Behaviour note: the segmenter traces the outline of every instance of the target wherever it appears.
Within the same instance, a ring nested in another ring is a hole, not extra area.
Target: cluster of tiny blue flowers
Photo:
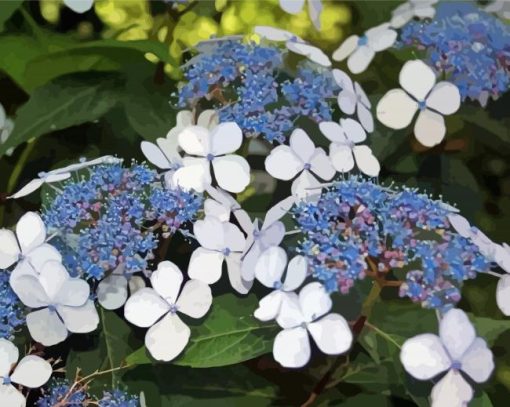
[[[443,75],[458,86],[463,100],[467,99],[478,100],[483,107],[490,98],[496,99],[510,88],[510,27],[496,17],[481,10],[471,3],[445,2],[438,5],[436,16],[432,22],[424,22],[412,21],[403,27],[397,47],[413,46],[421,50],[426,50],[428,64],[435,69],[438,74]]]
[[[23,310],[23,306],[16,295],[11,288],[9,282],[9,273],[5,270],[0,270],[0,338],[8,339],[12,339],[13,336],[16,329],[25,324],[25,316]]]
[[[331,120],[331,108],[329,104],[339,90],[329,71],[320,71],[318,67],[310,62],[299,64],[294,78],[290,78],[284,74],[283,58],[287,51],[271,45],[261,45],[231,40],[227,40],[214,43],[209,47],[203,48],[201,53],[185,66],[185,76],[188,82],[179,91],[179,106],[184,107],[193,107],[203,98],[220,102],[218,109],[220,121],[234,121],[240,126],[245,135],[255,137],[261,135],[269,141],[282,143],[294,127],[294,121],[300,117],[306,117],[317,122]]]
[[[366,277],[385,278],[392,273],[405,272],[405,279],[400,286],[400,295],[409,297],[413,302],[419,302],[425,307],[445,311],[454,306],[460,299],[460,288],[464,280],[474,278],[478,272],[487,272],[490,268],[490,261],[481,254],[476,246],[452,230],[447,217],[449,212],[440,201],[435,201],[413,190],[392,191],[371,182],[354,178],[339,183],[333,188],[323,194],[317,203],[300,203],[294,211],[294,216],[304,237],[297,250],[307,257],[314,277],[323,282],[328,291],[349,292],[355,281]]]
[[[71,274],[84,276],[100,280],[106,272],[124,263],[126,275],[145,270],[157,243],[156,232],[160,230],[165,233],[172,233],[194,217],[202,201],[201,196],[178,189],[172,190],[164,189],[158,178],[158,174],[144,165],[133,164],[130,168],[123,168],[120,164],[99,166],[90,170],[90,177],[77,182],[69,182],[47,207],[43,213],[43,219],[50,232],[57,232],[59,236],[55,244],[63,254],[64,262]]]
[[[129,394],[119,389],[115,389],[111,391],[105,392],[102,398],[98,402],[99,407],[137,407],[140,405],[138,397]]]

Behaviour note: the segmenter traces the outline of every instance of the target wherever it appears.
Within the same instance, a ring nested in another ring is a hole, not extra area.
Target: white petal
[[[225,155],[227,156],[217,157],[211,162],[214,170],[214,174],[219,186],[226,191],[238,193],[243,191],[250,182],[250,167],[246,159],[238,155]]]
[[[355,35],[351,35],[340,45],[340,47],[334,51],[332,55],[332,59],[336,61],[342,61],[354,52],[358,45],[359,36]]]
[[[276,204],[271,208],[267,212],[261,229],[267,229],[271,225],[285,216],[290,210],[295,203],[295,199],[293,196],[289,196]]]
[[[197,280],[188,280],[185,284],[179,296],[177,303],[178,311],[183,313],[193,318],[201,318],[207,313],[211,306],[212,302],[212,296],[210,287],[201,281]]]
[[[329,312],[332,306],[332,302],[330,296],[326,291],[323,285],[318,282],[312,282],[302,288],[299,294],[299,301],[302,312],[307,322],[312,322]]]
[[[377,26],[373,29],[367,30],[366,35],[368,40],[368,44],[373,51],[379,52],[386,49],[392,47],[395,42],[397,38],[397,33],[395,30],[388,28],[388,24],[385,22],[385,28],[379,30]]]
[[[64,4],[72,10],[77,13],[84,13],[92,8],[94,4],[94,0],[64,0]]]
[[[54,300],[57,296],[64,283],[70,279],[69,274],[65,268],[60,262],[54,261],[49,261],[44,264],[39,275],[39,282],[44,289],[46,293],[50,300]]]
[[[369,109],[362,104],[363,103],[358,103],[357,106],[357,116],[359,121],[366,131],[370,133],[374,130],[374,122],[372,114]]]
[[[419,113],[414,129],[414,133],[417,140],[423,145],[427,147],[432,147],[440,143],[443,139],[446,133],[446,129],[443,116],[428,109],[425,109]]]
[[[333,69],[332,74],[335,81],[342,90],[346,92],[346,94],[351,94],[354,99],[356,98],[353,82],[352,81],[348,74],[343,71],[339,69]],[[354,104],[353,109],[351,113],[344,111],[344,113],[350,114],[354,113]]]
[[[36,355],[28,355],[21,359],[11,376],[11,380],[15,383],[31,388],[38,388],[45,384],[49,379],[52,373],[52,367],[47,361]]]
[[[379,174],[381,168],[378,160],[373,154],[371,149],[367,146],[361,145],[363,146],[354,146],[353,152],[356,162],[358,168],[366,175],[370,177],[377,177]]]
[[[86,333],[94,331],[97,327],[99,323],[99,317],[93,301],[89,300],[83,305],[78,307],[58,306],[57,311],[63,320],[66,327],[70,332],[77,333]]]
[[[193,125],[193,115],[191,111],[187,110],[182,110],[184,111],[179,111],[176,116],[176,126],[179,127],[187,127]],[[203,126],[201,123],[200,126],[204,127],[208,127],[207,126]]]
[[[253,284],[253,280],[245,280],[242,275],[241,268],[241,259],[242,253],[231,253],[226,257],[227,271],[228,275],[231,286],[239,293],[244,294],[248,293],[251,288]]]
[[[295,14],[299,13],[302,9],[305,2],[305,0],[279,0],[280,7],[286,12],[291,14]]]
[[[8,385],[0,384],[0,400],[3,405],[11,407],[26,407],[26,400],[22,393],[13,386],[9,384]]]
[[[348,172],[353,169],[354,165],[354,160],[353,153],[351,149],[348,145],[335,143],[331,143],[330,148],[330,156],[332,163],[333,167],[339,172],[343,173]]]
[[[279,221],[275,221],[264,229],[261,232],[259,239],[262,246],[266,247],[279,245],[283,239],[285,235],[285,227],[283,223]],[[267,215],[266,218],[267,221]]]
[[[450,367],[451,361],[440,339],[436,335],[430,334],[421,334],[406,340],[401,348],[400,359],[406,371],[412,376],[420,380],[429,380]]]
[[[458,234],[465,238],[469,238],[471,235],[471,226],[468,220],[464,217],[460,215],[456,214],[452,213],[454,214],[448,214],[448,219],[451,225],[455,230]]]
[[[190,278],[197,279],[207,284],[212,284],[218,281],[221,276],[223,262],[225,258],[221,252],[213,251],[202,248],[198,248],[192,253],[188,269],[188,274]]]
[[[38,308],[46,306],[51,302],[44,289],[35,276],[15,273],[13,272],[10,278],[10,283],[11,287],[24,305],[33,308]]]
[[[273,355],[276,361],[280,363],[282,366],[292,368],[300,368],[307,364],[310,358],[310,345],[307,330],[301,327],[282,330],[275,338],[273,348]]]
[[[330,121],[326,122],[322,122],[319,124],[319,128],[323,135],[328,139],[333,142],[343,143],[348,142],[343,128],[338,123]]]
[[[26,259],[37,273],[41,272],[42,267],[46,262],[51,260],[59,262],[62,262],[62,257],[56,248],[49,244],[45,243],[32,250],[26,255]]]
[[[301,129],[295,129],[292,133],[290,137],[289,142],[290,147],[297,157],[304,163],[308,163],[312,157],[315,151],[315,145],[307,134]]]
[[[501,310],[506,316],[510,316],[510,275],[503,275],[498,282],[496,292],[496,300],[498,305]]]
[[[434,7],[431,7],[431,5],[436,3],[436,1],[426,1],[422,2],[419,2],[415,4],[414,9],[414,15],[419,18],[421,19],[428,18],[432,19],[435,15],[436,11]]]
[[[468,402],[473,398],[473,391],[471,387],[464,379],[460,373],[454,370],[450,370],[441,380],[434,385],[431,393],[432,407],[466,407]]]
[[[273,27],[269,26],[254,26],[254,32],[263,38],[273,41],[281,42],[286,41],[293,39],[302,40],[294,34],[288,31]]]
[[[473,326],[464,312],[458,309],[450,309],[443,317],[440,322],[439,333],[441,340],[453,360],[459,360],[473,342],[475,338],[475,331]]]
[[[129,280],[128,284],[129,290],[131,294],[132,295],[141,289],[146,287],[146,284],[143,278],[139,276],[132,276]]]
[[[487,347],[487,343],[481,338],[476,338],[468,349],[461,358],[461,370],[466,373],[476,382],[481,383],[487,381],[495,367],[493,357],[491,350]]]
[[[309,171],[305,170],[294,180],[291,186],[291,190],[292,194],[300,199],[305,199],[317,200],[321,192],[320,183]]]
[[[14,234],[12,231],[5,229],[0,229],[0,269],[6,269],[13,265],[18,259],[20,253],[20,249],[18,243]]]
[[[67,337],[68,332],[64,324],[60,319],[55,311],[51,311],[47,308],[43,308],[43,309],[29,313],[26,318],[27,327],[31,336],[35,341],[39,342],[45,346],[51,346],[64,341]]]
[[[241,275],[243,280],[248,281],[252,281],[255,277],[255,270],[256,264],[262,252],[262,246],[259,240],[252,242],[248,249],[244,253],[241,264]]]
[[[149,329],[146,334],[145,339],[145,344],[150,353],[156,360],[171,361],[183,351],[189,340],[190,335],[190,331],[189,327],[185,325],[177,315],[173,314],[167,314],[164,318]]]
[[[330,355],[336,355],[346,352],[351,346],[353,338],[351,330],[346,320],[341,315],[332,313],[327,315],[319,320],[315,322],[308,324],[307,328],[320,350],[324,353]]]
[[[40,216],[34,212],[28,212],[21,217],[16,226],[16,235],[23,253],[27,253],[44,243],[46,236],[46,228]]]
[[[213,250],[223,250],[225,247],[225,238],[223,224],[220,220],[214,217],[205,217],[204,219],[196,221],[194,225],[194,233],[197,240],[202,247]]]
[[[405,92],[401,89],[394,89],[387,92],[378,103],[376,110],[377,119],[386,126],[393,129],[402,129],[408,126],[411,122],[418,108],[418,104]]]
[[[151,288],[143,288],[139,290],[126,301],[124,308],[124,315],[127,320],[133,324],[140,327],[148,327],[152,325],[169,310],[169,304],[157,294],[155,290]]]
[[[373,59],[375,55],[375,53],[372,49],[367,46],[359,46],[349,57],[347,63],[349,69],[352,73],[357,74],[365,71],[368,66]]]
[[[413,17],[413,11],[409,3],[405,3],[400,5],[395,9],[393,10],[392,14],[392,18],[390,22],[391,26],[398,29],[402,27],[410,21]]]
[[[427,107],[435,110],[444,115],[449,115],[455,113],[460,107],[461,101],[461,97],[458,87],[449,82],[443,81],[436,84],[427,98],[426,103]]]
[[[269,321],[275,319],[279,313],[282,301],[282,297],[287,294],[281,291],[277,290],[272,292],[264,297],[259,301],[259,305],[254,313],[254,317],[261,321]]]
[[[317,148],[314,153],[309,162],[311,167],[310,170],[315,174],[324,180],[328,181],[332,179],[336,172],[332,165],[331,161],[329,157],[322,148]]]
[[[245,238],[243,234],[237,226],[228,222],[222,223],[224,239],[224,245],[222,249],[228,248],[230,251],[241,252],[245,249]]]
[[[212,130],[210,136],[211,148],[210,152],[216,156],[235,152],[241,146],[243,138],[242,132],[239,126],[233,122],[227,122],[225,123],[221,123]]]
[[[17,347],[11,342],[6,339],[0,337],[0,376],[4,377],[8,375],[11,369],[12,365],[18,361],[19,356],[19,352]]]
[[[353,143],[358,143],[362,142],[366,140],[366,133],[360,123],[353,119],[349,118],[345,119],[341,119],[340,124],[345,133],[347,139]]]
[[[287,272],[283,284],[283,289],[286,291],[291,291],[295,290],[301,286],[305,279],[307,275],[307,261],[305,257],[300,255],[297,255],[290,260],[287,267]]]
[[[178,135],[181,129],[174,129],[177,131],[172,132],[172,130],[167,134],[165,138],[158,138],[156,141],[157,145],[164,155],[168,161],[167,165],[172,164],[180,163],[182,160],[178,152],[179,147],[178,146]]]
[[[199,116],[197,121],[197,125],[203,127],[210,129],[215,128],[218,124],[218,115],[216,111],[212,109],[208,109],[201,112]]]
[[[189,126],[184,129],[179,133],[178,138],[179,144],[182,149],[188,154],[194,155],[201,156],[205,157],[210,151],[210,134],[208,129],[203,127],[197,126]]]
[[[152,286],[156,292],[170,304],[174,304],[177,300],[178,294],[183,281],[183,275],[180,269],[173,263],[169,261],[162,261],[157,265],[157,270],[153,272],[150,278]]]
[[[337,102],[342,112],[343,112],[350,115],[354,113],[356,108],[356,96],[354,92],[343,90],[341,91],[340,91],[337,97]]]
[[[32,180],[23,187],[18,191],[9,197],[9,198],[13,199],[17,199],[28,195],[40,188],[44,183],[43,179],[37,178]]]
[[[510,274],[510,248],[508,245],[504,244],[502,245],[495,245],[494,248],[494,260],[498,265],[500,267],[505,271]]]
[[[72,306],[83,306],[89,297],[90,293],[90,287],[86,281],[78,278],[70,278],[63,283],[58,293],[54,298],[54,303],[63,305]]]
[[[297,156],[289,146],[282,145],[273,149],[269,155],[265,160],[265,168],[268,173],[275,178],[287,181],[293,179],[303,168],[305,163]]]
[[[406,62],[401,69],[399,76],[399,82],[402,87],[418,101],[424,101],[436,82],[436,76],[432,69],[421,60],[412,60]]]
[[[275,284],[281,282],[284,271],[287,264],[287,255],[284,249],[280,247],[273,246],[263,252],[258,259],[255,266],[255,275],[258,281],[259,281],[265,286],[269,288],[275,288]]]
[[[183,167],[179,168],[173,175],[173,183],[186,190],[193,189],[198,192],[203,192],[205,186],[211,184],[210,165],[207,159],[203,158],[185,157],[183,160]]]
[[[49,183],[53,183],[60,182],[64,180],[68,179],[72,176],[70,172],[67,172],[63,173],[59,171],[55,173],[49,172],[44,178],[44,182]],[[79,165],[80,168],[83,167],[83,164],[76,164],[74,165]],[[58,170],[54,170],[52,171],[56,171]]]
[[[113,274],[103,279],[98,285],[97,290],[97,295],[99,303],[106,309],[111,310],[117,309],[123,306],[127,299],[128,295],[127,287],[128,283],[127,279],[123,276],[115,275]]]
[[[371,103],[361,85],[357,82],[354,83],[355,92],[359,100],[359,102],[358,103],[364,106],[368,109],[372,108],[371,107]]]
[[[282,301],[280,311],[277,318],[277,323],[284,329],[297,327],[301,325],[305,320],[299,304],[299,298],[297,294],[293,293],[287,293],[284,301]]]
[[[142,152],[149,162],[161,169],[171,169],[171,164],[169,159],[157,145],[153,143],[146,141],[142,141],[140,145]]]
[[[329,58],[321,49],[306,43],[298,42],[291,40],[286,42],[286,47],[292,52],[305,56],[310,60],[315,63],[325,67],[331,67],[331,62]]]
[[[230,209],[222,204],[212,199],[209,198],[204,201],[204,212],[206,216],[214,216],[222,222],[227,222],[230,218]]]

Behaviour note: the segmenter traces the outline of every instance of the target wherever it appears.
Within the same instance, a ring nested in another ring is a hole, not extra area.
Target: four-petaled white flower
[[[371,110],[371,104],[366,94],[358,82],[353,82],[349,76],[344,72],[338,69],[333,69],[332,73],[336,83],[343,89],[338,93],[337,101],[340,108],[345,114],[352,115],[356,110],[358,120],[368,133],[374,131],[374,124]]]
[[[347,64],[350,71],[355,74],[363,72],[368,66],[374,57],[375,53],[386,49],[390,47],[395,43],[397,36],[397,32],[389,27],[389,23],[385,23],[367,30],[361,37],[356,35],[349,36],[333,54],[332,57],[334,61],[341,61],[348,57]]]
[[[306,57],[313,62],[325,67],[331,67],[331,62],[328,56],[319,48],[307,43],[300,37],[288,31],[269,26],[256,26],[253,31],[260,36],[271,41],[281,42],[285,42],[286,48],[290,51]]]
[[[175,264],[169,261],[164,261],[158,264],[158,268],[150,277],[152,288],[143,288],[139,290],[127,300],[124,310],[125,319],[139,327],[148,328],[145,338],[145,345],[153,357],[158,360],[169,361],[177,357],[184,349],[190,338],[190,329],[181,319],[177,313],[182,313],[192,318],[201,318],[208,312],[212,303],[212,294],[209,286],[201,281],[192,279],[183,284],[183,274]]]
[[[320,17],[323,7],[322,0],[308,0],[308,10],[310,19],[318,31],[321,28]],[[279,0],[280,7],[286,12],[290,14],[296,14],[300,12],[303,8],[305,0]]]
[[[401,28],[415,17],[422,19],[428,18],[431,19],[435,16],[436,11],[434,5],[439,0],[408,0],[408,1],[398,6],[392,13],[392,18],[389,24],[394,28]]]
[[[71,278],[63,265],[59,261],[50,260],[43,264],[38,275],[24,275],[11,277],[11,286],[19,298],[26,306],[38,309],[29,313],[26,318],[27,327],[33,339],[48,347],[66,340],[69,331],[73,333],[87,333],[95,330],[99,322],[99,318],[93,301],[89,299],[90,287],[85,281],[78,278]]]
[[[40,216],[34,212],[27,212],[18,221],[16,227],[16,233],[6,229],[0,229],[0,268],[5,269],[17,263],[14,273],[14,275],[23,274],[33,274],[41,267],[43,263],[49,260],[61,261],[61,256],[57,249],[45,242],[46,238],[46,228]]]
[[[243,234],[236,225],[229,222],[224,222],[212,216],[208,216],[201,220],[196,221],[194,225],[194,235],[201,246],[192,253],[188,269],[188,273],[190,277],[204,282],[207,284],[213,284],[221,278],[223,262],[226,261],[228,274],[231,285],[237,291],[243,294],[248,292],[251,287],[252,283],[243,280],[241,274],[241,259],[242,253],[245,247],[245,238]]]
[[[443,115],[451,115],[459,109],[461,100],[459,89],[454,84],[444,81],[436,83],[436,77],[434,71],[421,60],[413,60],[405,63],[400,72],[399,82],[403,89],[394,89],[387,92],[378,103],[376,110],[378,120],[385,125],[393,129],[403,129],[411,123],[416,112],[420,111],[414,127],[414,135],[421,144],[427,147],[435,146],[442,141],[446,133],[446,129]]]
[[[125,272],[125,264],[122,263],[112,271],[111,274],[106,277],[99,282],[96,292],[99,304],[104,308],[110,310],[117,309],[124,305],[128,297],[128,288],[131,295],[145,286],[145,282],[142,277],[138,276],[127,275]]]
[[[197,126],[189,126],[179,133],[178,139],[180,147],[189,155],[183,158],[181,167],[172,175],[174,184],[187,189],[192,189],[202,193],[206,185],[211,185],[211,164],[217,184],[225,190],[231,192],[242,192],[250,182],[250,168],[246,159],[238,155],[232,154],[241,146],[243,138],[242,131],[235,122],[226,122],[214,127],[210,132],[208,128]]]
[[[463,372],[476,382],[481,383],[488,379],[494,368],[493,356],[485,341],[476,336],[475,330],[464,312],[458,309],[452,309],[445,314],[439,323],[439,336],[432,334],[424,334],[418,335],[405,341],[401,349],[400,358],[405,369],[410,375],[419,380],[429,380],[448,370],[448,372],[442,379],[435,384],[431,394],[432,406],[436,407],[449,406],[465,406],[471,399],[473,395],[473,390],[459,372]]]
[[[329,154],[332,164],[336,171],[344,173],[353,170],[355,162],[360,171],[371,177],[375,177],[379,175],[380,169],[380,165],[376,157],[374,156],[370,147],[363,145],[356,145],[356,143],[360,143],[366,140],[366,134],[362,126],[355,120],[349,118],[347,119],[341,119],[339,124],[335,122],[320,122],[319,127],[324,136],[331,141]]]
[[[319,193],[321,191],[309,189],[321,185],[314,174],[325,180],[331,180],[335,173],[334,169],[328,156],[322,148],[316,148],[309,136],[302,129],[295,129],[291,135],[289,141],[289,146],[285,145],[280,145],[273,149],[265,161],[265,167],[267,172],[275,178],[283,180],[290,180],[299,175],[294,181],[291,188],[292,194],[300,198],[304,198],[310,195]]]
[[[246,245],[243,255],[242,262],[242,278],[247,281],[252,281],[255,276],[255,266],[262,252],[271,246],[278,246],[283,240],[285,233],[285,225],[279,220],[287,214],[296,201],[295,196],[291,196],[278,203],[268,210],[261,227],[257,218],[248,230],[243,228],[247,234]]]
[[[24,357],[18,362],[19,356],[19,352],[16,346],[6,339],[0,338],[0,405],[7,407],[24,407],[26,404],[25,396],[12,384],[18,384],[28,388],[38,388],[45,384],[49,379],[52,373],[52,367],[47,361],[36,355],[28,355]],[[13,370],[14,363],[16,365]]]
[[[285,301],[282,301],[280,311],[276,321],[283,329],[275,338],[273,349],[274,358],[284,367],[298,368],[303,366],[309,361],[311,352],[309,338],[309,333],[321,351],[326,354],[333,355],[344,353],[351,347],[353,337],[347,321],[339,314],[329,312],[332,306],[331,298],[320,283],[312,282],[303,287],[298,295],[290,292]]]
[[[283,248],[274,246],[264,251],[260,256],[255,267],[255,276],[263,285],[274,290],[259,301],[259,306],[253,316],[262,321],[268,321],[278,317],[283,302],[291,296],[290,293],[299,288],[304,281],[307,275],[307,262],[305,257],[298,255],[293,258],[288,262],[287,254]],[[284,280],[282,278],[287,265],[287,271]]]

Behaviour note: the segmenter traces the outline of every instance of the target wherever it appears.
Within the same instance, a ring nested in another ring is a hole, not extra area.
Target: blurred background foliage
[[[25,184],[39,172],[64,165],[80,158],[114,154],[127,159],[143,159],[139,147],[140,140],[162,138],[175,123],[177,85],[183,78],[180,66],[191,56],[190,49],[198,42],[214,36],[249,34],[255,25],[273,25],[293,32],[330,53],[351,33],[358,33],[388,20],[399,1],[325,1],[321,18],[322,30],[316,31],[305,9],[298,15],[290,15],[281,10],[277,0],[257,1],[220,0],[180,2],[133,0],[97,0],[91,10],[83,14],[74,13],[58,0],[23,1],[19,0],[0,0],[0,102],[14,122],[14,132],[0,144],[0,222],[4,227],[13,225],[22,212],[39,208],[42,200],[36,194],[16,202],[5,200],[6,196]],[[510,126],[510,95],[506,94],[497,101],[490,101],[486,110],[472,102],[465,102],[457,114],[447,118],[447,140],[433,149],[425,149],[413,140],[412,129],[392,131],[379,124],[368,140],[382,164],[381,181],[419,187],[458,206],[465,215],[496,241],[510,241]],[[123,382],[139,390],[151,388],[150,400],[167,400],[174,405],[192,405],[191,398],[216,398],[219,405],[268,405],[277,398],[285,406],[302,401],[324,371],[324,361],[315,361],[306,372],[288,372],[284,377],[269,356],[237,366],[208,370],[206,385],[200,370],[174,366],[141,366],[125,375]],[[510,386],[510,332],[486,321],[503,320],[494,300],[496,279],[481,276],[465,285],[461,306],[481,319],[493,337],[491,344],[498,360],[495,377],[484,393],[477,392],[476,406],[504,406]],[[344,382],[341,392],[334,387],[316,405],[336,405],[348,401],[348,406],[385,405],[414,405],[396,377],[403,374],[383,361],[378,366],[360,357],[358,364],[341,370],[342,376],[332,379]],[[365,89],[373,104],[389,89],[397,86],[399,70],[403,62],[413,56],[409,51],[390,50],[378,54],[367,71],[356,77]],[[371,347],[390,361],[396,358],[396,349],[367,334],[365,350]],[[424,405],[425,388],[421,395],[411,397],[417,405]],[[415,325],[409,332],[401,331],[402,337],[423,331]],[[409,321],[419,321],[420,315],[410,315]],[[342,304],[353,299],[348,296],[341,299]]]

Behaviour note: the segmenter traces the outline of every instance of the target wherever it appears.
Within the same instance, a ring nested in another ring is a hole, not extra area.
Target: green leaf
[[[214,298],[212,309],[204,321],[198,325],[191,327],[191,339],[183,354],[172,363],[179,365],[202,368],[222,366],[234,364],[250,359],[271,351],[274,337],[278,330],[276,324],[260,324],[252,315],[258,304],[257,298],[252,294],[242,299],[231,293]],[[153,363],[146,349],[143,347],[126,358],[126,364],[144,364]]]
[[[0,31],[4,30],[4,25],[10,18],[23,2],[23,0],[10,0],[8,1],[1,1],[0,4]]]
[[[53,131],[63,129],[98,119],[111,109],[119,101],[122,81],[118,75],[91,73],[71,75],[59,78],[35,91],[27,103],[18,110],[16,120],[16,125],[13,132],[6,142],[0,145],[0,157],[9,149],[31,139]]]
[[[488,393],[482,392],[479,396],[474,398],[469,404],[470,407],[493,407],[491,400],[487,394]]]

